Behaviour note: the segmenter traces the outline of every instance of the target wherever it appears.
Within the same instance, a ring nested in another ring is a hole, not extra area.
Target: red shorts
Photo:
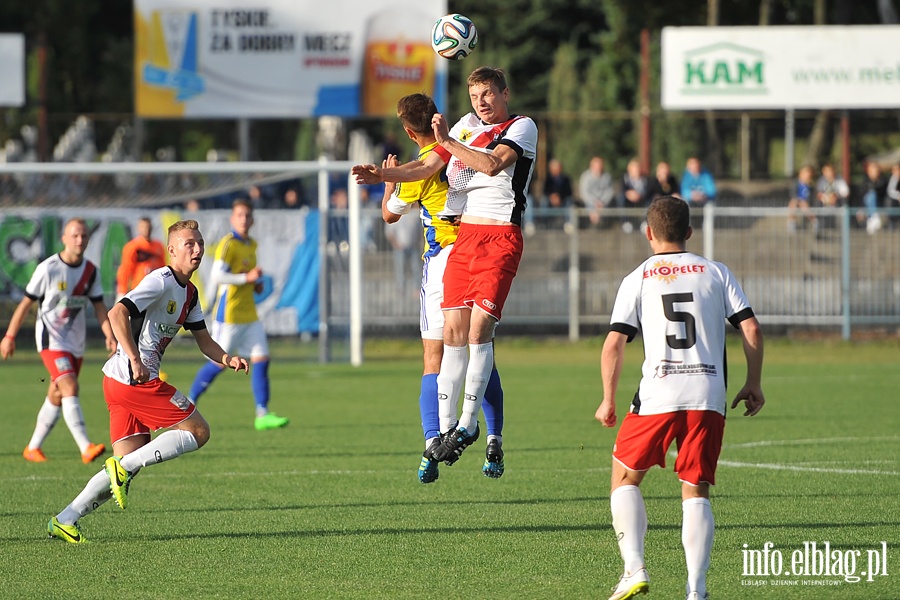
[[[103,390],[110,414],[110,436],[113,443],[134,435],[147,434],[152,430],[174,426],[188,418],[195,410],[194,404],[183,394],[171,385],[158,379],[142,384],[127,385],[105,375],[103,382]]]
[[[443,296],[442,309],[446,310],[477,306],[499,321],[523,252],[523,240],[520,227],[513,225],[490,225],[462,223],[456,241],[447,261],[443,279]]]
[[[615,459],[630,470],[644,471],[655,465],[665,468],[666,453],[674,439],[677,444],[677,456],[674,467],[681,481],[695,485],[704,482],[714,485],[716,467],[722,444],[725,420],[723,415],[715,411],[704,411],[688,410],[652,415],[637,415],[629,412],[624,419],[617,435],[613,453]]]
[[[76,357],[72,354],[64,351],[42,350],[40,353],[41,358],[53,382],[66,375],[74,375],[77,377],[81,369],[83,357]]]

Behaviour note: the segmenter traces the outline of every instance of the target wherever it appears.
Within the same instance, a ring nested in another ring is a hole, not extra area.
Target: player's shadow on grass
[[[141,535],[139,539],[154,541],[170,541],[187,539],[274,538],[368,536],[379,535],[394,536],[448,534],[452,535],[467,534],[502,533],[500,534],[536,533],[595,532],[605,534],[609,533],[611,528],[605,521],[587,524],[561,524],[529,525],[453,527],[424,528],[420,527],[408,527],[342,529],[294,530],[271,532],[237,532],[155,535]],[[882,526],[893,527],[900,526],[900,522],[875,523],[871,522],[855,522],[851,523],[777,523],[769,525],[757,523],[735,524],[717,524],[718,530],[771,529],[820,529],[838,527],[865,527]],[[653,525],[654,529],[681,531],[683,527],[679,524]]]
[[[421,447],[417,446],[397,451],[372,451],[369,447],[360,446],[357,452],[345,447],[342,451],[335,451],[331,449],[299,451],[292,447],[270,447],[258,452],[256,457],[285,457],[293,459],[353,458],[362,459],[400,457],[421,457]],[[590,445],[576,445],[563,447],[504,447],[508,452],[521,453],[572,452],[600,451],[609,453],[611,446],[603,445],[594,446]],[[205,450],[207,460],[233,456],[231,452],[224,450]],[[483,454],[483,450],[477,450],[473,445],[471,454]],[[610,464],[606,463],[597,466],[608,468]]]
[[[215,533],[205,532],[149,535],[144,531],[133,538],[142,541],[167,541],[209,539],[240,539],[315,538],[382,535],[395,536],[447,534],[480,534],[491,533],[510,534],[584,532],[611,533],[610,523],[602,522],[583,524],[512,525],[508,526],[438,527],[434,528],[408,527],[304,530],[294,529],[280,531],[258,532],[227,532]],[[865,528],[870,527],[899,527],[900,522],[802,523],[782,523],[764,524],[756,522],[737,524],[716,524],[717,530],[802,529],[825,529],[837,527]],[[35,542],[35,537],[30,535],[25,537],[7,536],[0,537],[0,542]],[[682,524],[656,524],[652,526],[654,530],[682,531]],[[119,542],[128,541],[127,536],[118,535],[109,541]]]
[[[444,506],[454,507],[471,505],[518,506],[593,503],[608,504],[609,495],[562,497],[557,498],[483,499],[448,499],[444,500],[429,498],[419,500],[371,502],[319,503],[275,505],[182,507],[148,508],[153,514],[206,513],[218,514],[230,512],[239,513],[252,512],[263,513],[268,512],[349,509],[417,508],[421,507]],[[747,494],[717,494],[712,500],[743,500],[755,497],[830,498],[836,495],[831,492],[819,493],[787,493],[775,494],[771,493]],[[48,510],[34,508],[30,510],[14,511],[0,511],[0,518],[27,518],[48,514]],[[675,501],[676,495],[645,495],[643,499],[647,502],[659,501],[665,503]],[[868,492],[868,496],[893,496],[892,492],[879,493]],[[821,524],[821,527],[849,525],[844,523]],[[875,526],[894,523],[869,523]],[[424,490],[426,486],[415,486]],[[742,528],[739,524],[734,528]],[[790,527],[790,523],[783,526]]]
[[[154,514],[207,513],[219,515],[223,513],[264,513],[269,512],[349,509],[413,508],[439,506],[457,507],[471,505],[515,506],[545,505],[608,502],[608,496],[590,496],[589,497],[555,498],[491,499],[476,500],[459,499],[436,500],[429,498],[412,501],[363,502],[307,504],[228,506],[180,507],[148,508],[146,512]],[[0,518],[30,518],[48,514],[47,510],[36,509],[24,511],[0,512]],[[650,501],[658,500],[663,501],[672,500],[671,496],[645,496],[645,500]]]

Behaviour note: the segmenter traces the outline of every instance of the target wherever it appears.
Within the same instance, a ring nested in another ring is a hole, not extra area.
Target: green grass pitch
[[[615,434],[592,419],[601,394],[599,371],[600,338],[576,344],[499,338],[497,356],[506,394],[506,474],[498,481],[482,477],[483,445],[479,440],[454,467],[442,467],[436,484],[419,485],[415,472],[422,450],[418,411],[419,342],[368,342],[364,367],[316,364],[299,359],[306,351],[284,343],[273,346],[272,409],[293,419],[284,431],[255,432],[249,377],[223,373],[199,405],[212,428],[212,440],[200,451],[165,464],[146,468],[135,480],[126,512],[109,502],[80,523],[92,544],[75,546],[46,538],[46,521],[69,502],[101,464],[84,465],[62,420],[44,445],[49,462],[33,465],[20,458],[45,391],[45,373],[33,350],[24,343],[13,360],[0,364],[0,558],[0,598],[388,598],[605,599],[620,574],[621,564],[610,522],[608,499],[610,453]],[[768,403],[757,418],[730,411],[713,504],[717,530],[708,583],[715,600],[782,598],[900,598],[900,431],[900,347],[896,340],[863,344],[769,340],[763,381]],[[645,545],[653,599],[683,599],[685,572],[681,543],[679,483],[670,469],[653,469],[643,484],[650,525]],[[790,569],[792,553],[806,542],[827,543],[844,558],[860,549],[856,573],[866,570],[867,551],[886,547],[887,563],[871,581],[846,582],[844,577],[744,576],[745,549],[760,550],[770,541]],[[108,439],[106,411],[100,391],[102,354],[94,350],[85,360],[81,396],[89,431],[95,442]],[[192,344],[176,344],[166,358],[170,381],[186,392],[201,361]],[[640,344],[630,344],[618,406],[620,419],[639,379]],[[740,346],[734,338],[729,343],[731,395],[738,390],[745,371]]]

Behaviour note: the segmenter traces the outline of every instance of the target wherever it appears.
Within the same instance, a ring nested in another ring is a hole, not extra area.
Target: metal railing
[[[688,250],[727,264],[739,280],[762,323],[790,327],[837,329],[848,339],[854,327],[900,326],[900,209],[879,211],[880,227],[875,229],[858,208],[814,209],[810,214],[797,213],[793,226],[787,208],[729,208],[710,205],[692,215],[693,236],[688,242]],[[586,328],[607,325],[621,279],[651,254],[642,231],[644,210],[606,209],[599,224],[592,224],[585,209],[534,209],[525,230],[525,253],[504,312],[502,327],[546,331],[568,331],[569,339],[577,340]],[[394,283],[391,249],[375,235],[355,246],[361,250],[357,306],[360,330],[373,331],[412,326],[418,323],[418,299],[399,291]],[[329,313],[336,322],[352,322],[348,307],[354,303],[347,284],[350,278],[349,261],[331,260],[332,295]],[[359,231],[378,232],[381,225],[380,210],[363,207]]]

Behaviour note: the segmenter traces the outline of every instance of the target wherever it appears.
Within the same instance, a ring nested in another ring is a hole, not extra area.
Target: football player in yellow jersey
[[[208,288],[215,294],[215,301],[210,312],[214,316],[210,334],[228,354],[234,352],[251,358],[251,385],[256,406],[255,429],[260,430],[276,429],[288,425],[288,419],[269,412],[270,387],[268,374],[269,353],[265,328],[257,316],[254,293],[261,284],[262,270],[257,264],[257,243],[248,235],[253,223],[253,208],[249,201],[237,198],[232,205],[231,223],[233,231],[222,238],[217,248]],[[198,371],[189,396],[196,404],[203,393],[225,367],[211,360]]]
[[[421,483],[431,483],[438,478],[438,462],[431,453],[440,443],[437,380],[443,353],[443,314],[441,309],[444,267],[458,233],[459,225],[439,218],[438,213],[445,207],[448,185],[445,170],[441,170],[424,180],[400,184],[386,183],[382,210],[383,220],[392,224],[418,206],[424,230],[423,276],[420,297],[420,327],[423,344],[424,366],[419,403],[426,448],[417,471]],[[398,115],[409,138],[419,146],[418,160],[423,160],[437,145],[432,129],[431,120],[437,109],[432,99],[425,94],[417,93],[400,98],[397,109]],[[487,477],[500,478],[504,470],[501,433],[503,424],[503,393],[498,372],[495,366],[492,371],[483,404],[488,433],[488,443],[483,471]],[[387,158],[384,166],[395,166],[398,160],[392,155]],[[446,461],[448,465],[454,463],[458,455]]]

